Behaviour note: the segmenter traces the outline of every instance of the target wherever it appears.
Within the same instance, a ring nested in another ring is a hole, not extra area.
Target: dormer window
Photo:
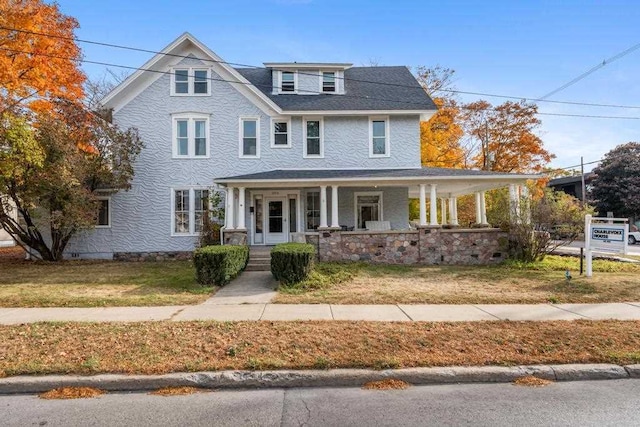
[[[281,74],[281,92],[295,92],[295,73],[290,71],[282,71]]]
[[[171,96],[189,96],[191,95],[202,96],[210,95],[209,74],[209,70],[205,69],[183,68],[173,69],[172,78]]]
[[[336,72],[322,72],[322,93],[336,93]]]

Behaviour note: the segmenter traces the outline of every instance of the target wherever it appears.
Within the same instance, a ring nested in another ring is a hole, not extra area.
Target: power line
[[[561,91],[583,79],[603,67],[627,55],[640,48],[640,43],[639,43],[615,55],[610,58],[606,59],[601,63],[596,65],[572,80],[553,90],[540,98],[542,100],[543,100]]]
[[[168,75],[175,75],[175,73],[168,71],[156,70],[147,68],[127,66],[123,65],[83,59],[78,59],[38,52],[30,52],[7,48],[0,47],[1,50],[32,55],[36,55],[60,59],[71,60],[86,63],[133,70],[137,71],[139,70]],[[640,117],[622,116],[589,115],[579,114],[551,113],[541,112],[535,112],[539,115],[567,117],[593,118],[604,119],[617,119],[640,120]],[[374,100],[378,100],[404,104],[418,105],[423,106],[422,103],[393,99],[345,94],[340,96],[358,99]],[[272,85],[262,85],[249,82],[248,83],[212,77],[208,77],[207,80],[225,82],[232,84],[250,85],[262,87],[270,89]],[[298,89],[298,92],[305,92],[317,94],[317,91]],[[496,111],[495,107],[488,110]],[[460,106],[464,109],[468,107]]]
[[[640,109],[640,106],[629,105],[611,104],[592,103],[572,101],[561,101],[549,100],[538,98],[532,98],[517,96],[501,95],[489,93],[467,91],[448,89],[439,89],[438,91],[463,94],[492,97],[510,99],[521,100],[527,102],[534,102],[532,103],[543,102],[557,104],[562,104],[583,106],[615,108],[634,109]]]
[[[28,55],[34,55],[98,65],[127,69],[138,71],[144,71],[168,75],[175,75],[175,73],[168,71],[156,70],[148,68],[136,67],[90,60],[74,58],[40,52],[31,52],[10,48],[0,47],[0,50],[16,53],[20,53]],[[536,115],[584,118],[607,119],[640,120],[640,117],[628,116],[616,116],[594,115],[559,113],[536,112]],[[401,104],[418,105],[424,107],[424,103],[393,99],[345,94],[340,96],[348,98],[384,101]],[[249,82],[234,81],[221,78],[209,77],[206,80],[225,82],[232,84],[238,84],[248,86],[264,87],[271,90],[271,85],[263,84],[262,85]],[[298,92],[306,92],[314,94],[319,92],[311,90],[298,89]],[[497,108],[488,108],[488,110],[497,111]],[[470,107],[461,106],[458,108],[467,109]]]
[[[186,59],[194,59],[202,61],[256,69],[267,69],[266,67],[225,61],[171,53],[116,44],[59,35],[28,30],[19,29],[10,27],[0,26],[1,30],[11,31],[83,43],[120,49]],[[527,102],[543,102],[559,104],[613,108],[636,109],[640,109],[640,106],[593,103],[570,101],[560,101],[548,100],[541,98],[534,98],[518,96],[501,95],[489,93],[467,91],[448,89],[440,89],[436,91],[454,93],[510,99],[521,100]],[[385,86],[400,87],[418,90],[424,90],[423,86],[408,85],[389,82],[380,82],[341,76],[335,76],[336,80],[351,81]],[[308,73],[303,71],[299,71],[298,75],[306,75],[317,77],[317,74]],[[569,116],[582,117],[582,115],[567,115]],[[124,66],[112,65],[108,65],[122,68]],[[312,93],[317,94],[317,91],[306,91]],[[83,61],[89,63],[95,62]]]

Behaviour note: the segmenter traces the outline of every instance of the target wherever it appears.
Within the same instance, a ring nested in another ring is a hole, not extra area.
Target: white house
[[[130,191],[116,193],[104,199],[100,226],[75,238],[67,247],[67,256],[90,258],[134,258],[152,253],[187,254],[196,247],[204,207],[210,190],[216,189],[227,193],[225,237],[241,233],[250,245],[269,245],[301,238],[318,245],[321,259],[365,259],[394,262],[458,262],[442,254],[442,248],[433,251],[428,261],[423,252],[435,245],[422,240],[449,233],[468,247],[473,239],[492,240],[491,255],[479,255],[469,260],[496,259],[496,232],[480,228],[464,231],[457,229],[457,196],[476,193],[477,223],[487,227],[483,193],[491,188],[521,185],[532,176],[420,167],[420,120],[427,120],[437,108],[406,67],[357,67],[344,63],[265,63],[263,68],[234,68],[187,32],[161,51],[104,98],[103,105],[113,110],[113,118],[121,127],[137,127],[146,146],[135,164],[135,177]],[[419,224],[413,228],[408,219],[408,201],[412,196],[421,199]],[[442,199],[441,210],[442,225],[438,221],[438,199]]]

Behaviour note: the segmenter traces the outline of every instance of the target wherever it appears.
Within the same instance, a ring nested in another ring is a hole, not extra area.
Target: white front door
[[[285,198],[267,198],[265,203],[266,217],[266,230],[265,243],[269,245],[286,242],[288,241],[288,208],[286,203],[287,199]]]

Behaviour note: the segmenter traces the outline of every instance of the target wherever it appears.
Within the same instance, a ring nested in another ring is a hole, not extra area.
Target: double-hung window
[[[98,197],[97,199],[99,204],[98,207],[98,213],[96,225],[96,228],[109,228],[111,225],[111,220],[110,197]]]
[[[306,193],[306,206],[305,210],[306,224],[306,231],[315,231],[319,227],[320,221],[320,193],[317,191],[312,191]]]
[[[294,72],[290,71],[281,71],[281,79],[280,92],[295,92],[296,88],[296,76]]]
[[[271,148],[291,148],[291,123],[290,119],[280,118],[273,118],[272,123]]]
[[[172,214],[173,218],[172,227],[172,234],[177,235],[197,235],[202,229],[204,216],[209,208],[209,191],[205,189],[196,189],[190,188],[188,189],[174,189],[172,192]]]
[[[209,158],[209,117],[205,114],[177,114],[173,116],[173,158]]]
[[[308,158],[320,158],[324,157],[323,125],[323,120],[318,118],[305,118],[303,121],[303,126],[304,150],[303,157]]]
[[[388,117],[370,117],[369,150],[370,157],[390,157],[389,131],[389,121]]]
[[[322,72],[322,93],[336,93],[336,72]]]
[[[174,194],[174,223],[173,232],[176,234],[190,234],[190,227],[191,225],[189,209],[190,205],[190,190],[176,190]]]
[[[260,158],[259,135],[259,118],[255,117],[242,117],[240,120],[240,127],[239,131],[240,137],[240,141],[239,154],[241,158]]]
[[[176,96],[180,96],[197,95],[201,96],[206,95],[210,95],[210,87],[209,82],[210,78],[208,69],[187,68],[177,68],[173,70],[172,77],[171,95]]]
[[[205,215],[209,210],[209,191],[202,189],[195,189],[194,192],[194,233],[200,233],[202,229],[203,225],[203,220]]]

